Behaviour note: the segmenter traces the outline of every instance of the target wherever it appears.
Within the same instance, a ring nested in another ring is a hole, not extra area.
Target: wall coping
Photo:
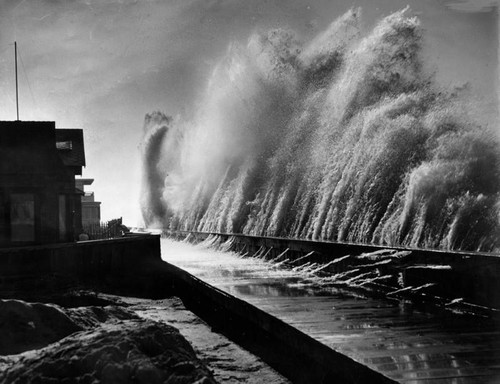
[[[136,242],[139,240],[155,238],[159,238],[160,235],[145,234],[143,235],[139,235],[127,237],[104,239],[82,241],[66,243],[54,243],[48,244],[36,245],[13,247],[0,248],[0,255],[7,253],[27,251],[33,251],[51,249],[76,248],[97,245],[104,244],[102,245],[112,244],[116,244],[132,242]]]

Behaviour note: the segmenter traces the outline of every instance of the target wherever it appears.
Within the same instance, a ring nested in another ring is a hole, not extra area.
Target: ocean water
[[[276,29],[251,35],[246,45],[234,42],[216,65],[194,116],[188,120],[154,113],[146,117],[143,151],[144,171],[143,215],[147,225],[161,228],[381,244],[431,248],[491,251],[499,251],[499,164],[500,148],[494,134],[473,115],[474,106],[465,89],[442,89],[424,69],[422,49],[424,31],[418,19],[405,9],[381,19],[370,33],[361,36],[362,10],[352,9],[331,23],[329,28],[307,43],[301,43],[292,30]]]

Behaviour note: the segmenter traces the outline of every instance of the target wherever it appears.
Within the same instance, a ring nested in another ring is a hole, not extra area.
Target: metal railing
[[[111,238],[120,237],[128,230],[122,223],[122,217],[118,218],[109,221],[91,224],[83,224],[83,233],[89,236],[89,240],[107,239]]]

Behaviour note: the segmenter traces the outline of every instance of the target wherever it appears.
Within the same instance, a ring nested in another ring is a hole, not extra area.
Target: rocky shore
[[[87,291],[73,291],[60,294],[32,296],[17,295],[24,300],[10,298],[0,299],[0,383],[11,383],[197,383],[202,384],[217,383],[287,383],[288,381],[258,358],[211,329],[200,319],[185,308],[181,300],[175,297],[157,300],[108,295]]]

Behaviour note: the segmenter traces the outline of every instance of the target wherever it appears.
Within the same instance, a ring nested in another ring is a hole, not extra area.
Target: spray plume
[[[407,9],[395,13],[380,21],[371,33],[364,37],[359,33],[360,9],[353,9],[332,23],[327,30],[304,46],[290,30],[278,29],[252,36],[245,47],[234,42],[214,70],[196,116],[190,121],[175,121],[158,113],[147,116],[145,126],[143,215],[146,223],[173,229],[243,233],[259,235],[467,250],[499,250],[499,147],[493,135],[473,121],[459,92],[445,92],[424,72],[421,59],[422,31],[417,18],[407,16]]]

